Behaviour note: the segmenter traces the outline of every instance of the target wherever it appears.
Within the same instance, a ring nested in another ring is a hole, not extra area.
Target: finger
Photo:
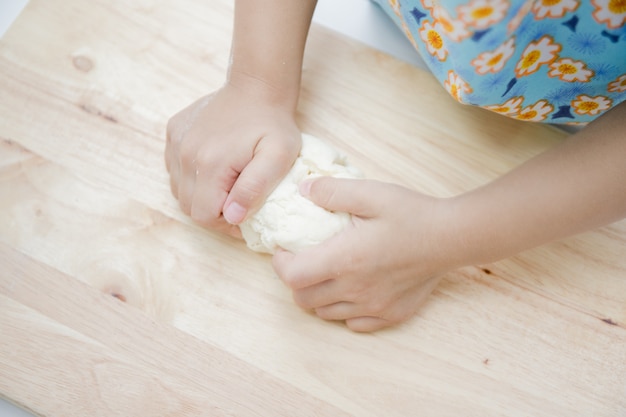
[[[327,320],[345,320],[357,317],[377,317],[393,323],[402,321],[412,314],[414,307],[401,300],[395,303],[390,301],[382,303],[372,300],[369,302],[362,302],[342,301],[314,308],[317,315],[321,318]]]
[[[171,163],[170,161],[171,157],[170,155],[172,151],[171,148],[171,142],[170,137],[168,132],[166,139],[166,142],[164,154],[164,160],[166,169],[169,173],[171,170]]]
[[[225,219],[232,224],[240,224],[250,212],[254,211],[261,206],[270,193],[289,171],[299,151],[299,142],[294,141],[294,146],[286,148],[280,148],[270,144],[270,139],[260,141],[255,150],[254,156],[241,171],[230,191],[223,209]]]
[[[178,192],[178,198],[181,209],[185,214],[190,215],[195,189],[196,181],[196,177],[198,173],[195,160],[189,161],[179,160],[179,177],[177,182]]]
[[[165,151],[164,155],[166,168],[170,175],[170,186],[172,194],[176,197],[178,197],[178,187],[179,169],[178,160],[175,156],[175,153],[172,128],[170,127],[171,121],[168,123],[168,127],[166,135],[166,144]]]
[[[358,306],[351,302],[342,301],[327,305],[314,308],[314,310],[317,316],[325,320],[344,320],[360,316],[364,313],[357,314],[358,310]]]
[[[170,188],[173,195],[178,199],[178,184],[180,175],[180,171],[179,166],[175,159],[172,159],[169,170],[170,178]]]
[[[377,317],[385,320],[390,325],[402,322],[412,317],[415,313],[426,301],[428,297],[437,285],[440,279],[438,278],[433,278],[423,283],[420,287],[418,287],[406,292],[402,293],[400,297],[396,299],[378,300],[371,298],[365,302],[338,302],[314,308],[317,315],[321,318],[327,320],[345,320],[360,317]]]
[[[164,155],[166,168],[168,172],[171,172],[172,161],[173,157],[173,147],[174,129],[175,131],[173,118],[168,121],[166,128],[166,142]]]
[[[412,315],[415,308],[412,304],[400,301],[395,304],[391,303],[383,309],[381,304],[373,303],[365,303],[346,301],[341,301],[330,304],[314,308],[316,314],[321,318],[327,320],[346,320],[358,317],[377,317],[385,320],[391,323],[395,323],[403,321]]]
[[[294,290],[293,295],[294,301],[300,306],[305,309],[315,309],[345,301],[345,297],[342,296],[343,292],[339,287],[341,286],[338,280],[333,279],[329,279],[320,283],[297,290]]]
[[[301,194],[308,198],[316,204],[331,211],[348,212],[363,217],[373,217],[379,214],[381,207],[381,203],[384,199],[377,192],[382,192],[378,182],[358,179],[344,179],[329,177],[323,177],[303,182],[300,187]]]
[[[186,214],[190,214],[192,201],[195,189],[195,179],[197,175],[197,167],[200,161],[197,161],[198,145],[193,134],[189,134],[194,123],[198,113],[206,104],[207,96],[198,100],[176,114],[169,120],[166,129],[166,167],[171,170],[171,184],[172,190],[177,197],[182,211]]]
[[[227,196],[228,192],[220,186],[220,181],[213,181],[213,177],[208,170],[203,172],[198,167],[198,174],[195,181],[195,189],[191,206],[190,216],[194,221],[203,226],[219,232],[225,233],[237,238],[241,238],[241,232],[238,226],[228,223],[224,218],[221,212],[221,209]]]
[[[302,251],[297,254],[282,250],[277,251],[273,257],[272,264],[277,274],[286,285],[293,290],[297,290],[317,284],[327,280],[337,278],[346,267],[346,260],[351,259],[346,249],[351,246],[347,244],[339,244],[339,236],[335,236],[323,243]]]
[[[231,179],[225,179],[223,172],[229,169],[218,167],[205,161],[202,165],[197,167],[197,174],[194,184],[196,188],[194,192],[191,206],[190,215],[194,221],[204,226],[214,229],[220,227],[219,223],[225,220],[221,217],[221,210],[228,194],[229,186],[234,180],[236,174],[233,173]]]
[[[363,316],[361,317],[357,317],[346,320],[346,324],[349,329],[356,332],[371,332],[376,331],[396,324],[384,319],[376,317]]]

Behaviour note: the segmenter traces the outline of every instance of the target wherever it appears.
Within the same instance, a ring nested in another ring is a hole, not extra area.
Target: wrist
[[[224,87],[231,88],[248,96],[253,103],[261,105],[268,105],[272,107],[282,109],[291,113],[295,114],[299,96],[299,91],[300,85],[299,78],[297,82],[289,82],[270,79],[248,72],[231,68]]]
[[[448,213],[447,217],[448,233],[447,243],[450,250],[452,261],[457,267],[463,267],[485,262],[485,256],[482,252],[484,248],[484,242],[487,238],[486,236],[490,226],[485,224],[483,218],[475,198],[469,193],[447,199]]]
[[[438,277],[459,268],[474,264],[472,249],[473,245],[464,229],[466,228],[465,219],[462,206],[463,202],[459,202],[456,198],[429,198],[430,204],[424,206],[423,201],[419,204],[428,209],[423,214],[428,221],[421,224],[419,234],[421,241],[418,251],[422,253],[428,261],[424,265],[429,267],[424,273],[429,276]]]
[[[506,243],[499,241],[500,237],[490,218],[489,211],[484,209],[482,197],[469,192],[455,197],[439,199],[435,205],[433,227],[437,228],[428,234],[437,238],[427,243],[435,253],[439,265],[437,273],[442,274],[463,267],[492,262],[503,258],[506,250]]]
[[[316,2],[315,0],[294,1],[274,0],[259,1],[255,0],[236,0],[235,5],[235,14],[232,45],[227,82],[253,89],[253,93],[259,96],[267,103],[289,107],[294,113],[297,104],[305,45],[308,32]]]

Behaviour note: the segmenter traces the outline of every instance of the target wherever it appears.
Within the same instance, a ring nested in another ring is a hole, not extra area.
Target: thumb
[[[244,168],[233,185],[224,204],[223,213],[226,220],[232,224],[239,224],[246,218],[249,212],[253,212],[262,205],[270,193],[288,172],[299,151],[295,147],[293,151],[285,148],[278,149],[268,146],[259,148],[253,157]]]
[[[311,200],[315,204],[331,211],[347,212],[362,217],[373,217],[379,214],[381,206],[381,200],[382,196],[377,193],[378,183],[375,181],[359,179],[351,179],[328,177],[322,177],[305,181],[300,184],[300,193]]]

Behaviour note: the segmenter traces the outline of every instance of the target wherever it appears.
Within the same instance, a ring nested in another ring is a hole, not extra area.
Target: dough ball
[[[279,247],[295,253],[307,247],[321,243],[342,230],[351,220],[350,213],[330,212],[315,204],[300,194],[299,185],[303,180],[323,176],[330,176],[344,178],[359,178],[363,176],[359,170],[348,165],[345,155],[314,136],[302,134],[302,149],[293,166],[286,176],[269,196],[260,210],[240,224],[242,234],[249,248],[255,251],[273,254]]]

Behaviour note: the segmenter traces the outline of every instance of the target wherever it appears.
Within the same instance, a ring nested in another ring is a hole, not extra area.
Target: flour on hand
[[[342,230],[351,220],[350,213],[331,212],[315,204],[300,194],[299,186],[302,181],[322,176],[329,176],[341,178],[359,178],[363,176],[361,172],[347,163],[346,156],[314,136],[303,134],[301,151],[293,166],[284,179],[269,196],[260,210],[240,224],[242,234],[249,248],[257,252],[274,253],[279,247],[295,253],[305,248],[321,243]]]

